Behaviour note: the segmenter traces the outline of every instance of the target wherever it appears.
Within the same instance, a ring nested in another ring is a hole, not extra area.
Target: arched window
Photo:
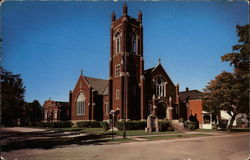
[[[47,114],[49,113],[45,112],[44,113],[44,118],[46,121],[47,118]]]
[[[106,115],[109,115],[109,101],[106,101],[105,106],[105,111]]]
[[[57,119],[57,111],[54,111],[54,119]]]
[[[162,77],[158,77],[156,78],[155,79],[155,88],[156,86],[155,90],[156,89],[155,93],[157,97],[166,97],[166,82]]]
[[[80,93],[77,98],[76,109],[76,115],[84,115],[85,113],[85,99],[86,99],[84,95],[82,94],[84,93]]]
[[[115,37],[116,49],[116,53],[120,53],[121,51],[121,34],[122,33],[118,32]]]
[[[134,33],[132,36],[131,43],[132,41],[132,45],[131,50],[133,54],[136,54],[137,50],[136,52],[137,48],[136,41],[136,36]]]

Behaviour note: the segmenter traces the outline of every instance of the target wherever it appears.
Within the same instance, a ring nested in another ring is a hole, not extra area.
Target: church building
[[[171,120],[180,118],[180,106],[179,85],[174,84],[164,69],[160,62],[154,67],[144,70],[143,43],[143,35],[142,14],[140,10],[138,13],[138,18],[133,18],[128,15],[128,9],[126,4],[123,5],[123,14],[118,19],[113,11],[111,18],[112,19],[110,30],[110,51],[109,72],[109,76],[108,80],[99,79],[85,76],[81,73],[73,91],[70,91],[69,101],[71,109],[71,120],[74,122],[86,120],[97,120],[99,121],[111,119],[110,111],[112,110],[116,112],[116,120],[126,119],[127,120],[146,120],[149,115],[155,110],[158,119],[167,119]]]

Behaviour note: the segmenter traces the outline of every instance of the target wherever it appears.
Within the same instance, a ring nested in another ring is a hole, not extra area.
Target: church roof
[[[186,101],[186,99],[191,100],[201,99],[202,94],[203,93],[197,90],[188,90],[190,91],[185,91],[179,92],[180,94],[180,100],[182,101]]]
[[[144,73],[147,74],[151,72],[155,67],[154,67],[144,70]]]
[[[101,79],[90,77],[84,76],[88,82],[91,87],[99,93],[97,94],[103,94],[106,88],[109,88],[107,87],[108,81],[108,80]]]

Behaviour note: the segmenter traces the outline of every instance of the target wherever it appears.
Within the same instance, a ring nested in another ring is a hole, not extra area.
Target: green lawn
[[[91,132],[96,133],[100,133],[104,132],[102,128],[50,128],[47,130],[50,130],[62,132],[72,132],[87,133],[93,133]]]
[[[181,134],[177,134],[175,135],[160,136],[155,136],[143,137],[139,137],[141,138],[149,140],[165,139],[169,139],[184,138],[195,137],[208,136],[212,136],[208,134],[187,134],[183,135]]]
[[[105,131],[101,128],[51,128],[47,129],[50,130],[62,132],[72,132],[83,133],[87,133],[104,134],[110,134],[113,132],[109,131]],[[176,134],[180,132],[177,132],[173,131],[157,132],[146,132],[143,130],[127,130],[126,133],[127,136],[131,136],[146,135],[152,135],[169,134]],[[114,134],[118,136],[123,136],[123,131],[114,131]]]
[[[127,136],[131,136],[146,135],[153,135],[168,134],[176,134],[180,132],[171,131],[159,132],[145,132],[145,130],[127,130],[126,133]],[[122,136],[123,135],[123,131],[116,131],[115,134],[118,135]]]
[[[110,142],[128,142],[137,141],[135,139],[127,138],[123,139],[125,138],[115,138],[114,140],[111,139],[107,141]]]
[[[197,129],[194,131],[201,132],[216,132],[218,130],[214,129]]]

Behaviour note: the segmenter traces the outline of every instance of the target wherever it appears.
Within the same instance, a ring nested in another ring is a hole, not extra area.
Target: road
[[[242,134],[234,133],[236,134],[215,136],[203,137],[190,138],[186,139],[170,140],[147,141],[141,142],[134,142],[117,144],[93,145],[76,145],[64,146],[60,148],[58,147],[51,149],[27,149],[15,150],[7,152],[2,152],[3,157],[9,160],[78,160],[246,160],[249,155],[249,133]]]

